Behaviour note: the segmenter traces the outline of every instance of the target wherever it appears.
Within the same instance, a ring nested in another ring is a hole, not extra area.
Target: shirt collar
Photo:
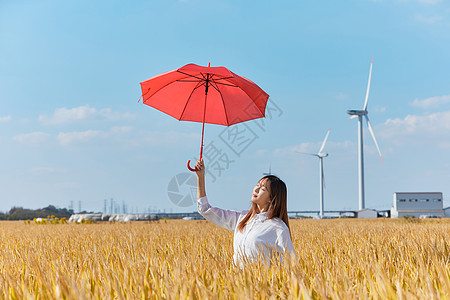
[[[256,220],[260,220],[258,221],[264,222],[267,218],[267,212],[262,212],[264,213],[260,213],[253,216],[255,217],[252,217]]]

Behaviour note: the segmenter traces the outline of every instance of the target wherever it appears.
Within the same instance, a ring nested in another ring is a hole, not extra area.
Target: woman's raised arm
[[[195,168],[197,177],[197,184],[198,210],[201,215],[211,222],[226,229],[230,230],[234,230],[238,221],[239,217],[241,213],[236,211],[230,210],[226,210],[211,206],[208,202],[206,195],[205,184],[205,167],[202,159],[197,161]]]
[[[199,159],[201,160],[198,160],[196,165],[195,167],[197,178],[197,198],[199,199],[206,196],[205,183],[205,168],[204,164],[203,159]]]

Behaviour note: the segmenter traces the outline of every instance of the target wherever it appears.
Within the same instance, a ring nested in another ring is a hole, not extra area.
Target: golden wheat
[[[450,299],[450,219],[434,220],[364,220],[348,219],[343,220],[291,220],[292,236],[297,257],[295,261],[281,265],[274,264],[270,267],[258,263],[240,268],[233,266],[232,233],[205,221],[192,221],[174,220],[151,222],[79,224],[50,224],[42,225],[19,222],[0,222],[0,298],[28,299],[161,299],[212,299],[221,298],[230,299],[279,298],[328,299]]]

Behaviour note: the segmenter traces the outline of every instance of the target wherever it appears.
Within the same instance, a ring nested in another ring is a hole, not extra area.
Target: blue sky
[[[239,210],[248,208],[253,186],[269,167],[288,184],[288,210],[318,210],[319,186],[318,160],[314,157],[300,155],[296,151],[317,152],[328,128],[332,128],[325,150],[330,155],[324,161],[326,185],[325,209],[357,209],[357,121],[348,119],[346,109],[361,109],[364,101],[371,56],[374,60],[368,110],[384,159],[382,164],[370,135],[365,130],[366,205],[371,208],[390,209],[394,192],[444,192],[444,205],[449,206],[450,147],[450,6],[447,1],[432,0],[284,1],[187,1],[0,1],[0,211],[7,211],[13,206],[36,208],[52,204],[58,207],[79,206],[86,210],[103,211],[105,199],[111,201],[132,211],[164,210],[169,211],[194,211],[186,161],[198,156],[201,128],[199,123],[181,122],[139,102],[141,81],[189,63],[226,67],[260,85],[269,95],[270,119],[245,123],[236,128],[206,125],[205,143],[210,151],[207,191],[211,203],[220,207]],[[231,139],[233,132],[244,132],[246,142],[237,146]]]

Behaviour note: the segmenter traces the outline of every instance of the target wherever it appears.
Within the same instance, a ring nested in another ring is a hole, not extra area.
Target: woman
[[[247,259],[251,261],[262,255],[266,262],[270,262],[274,254],[274,251],[282,255],[287,252],[295,257],[295,254],[290,233],[287,211],[287,189],[285,183],[276,176],[271,175],[261,178],[253,190],[251,201],[252,205],[251,210],[239,212],[212,207],[208,202],[205,189],[205,168],[203,160],[198,160],[196,166],[198,201],[198,210],[200,214],[208,220],[226,229],[234,231],[234,253],[233,257],[235,262],[240,264]]]

